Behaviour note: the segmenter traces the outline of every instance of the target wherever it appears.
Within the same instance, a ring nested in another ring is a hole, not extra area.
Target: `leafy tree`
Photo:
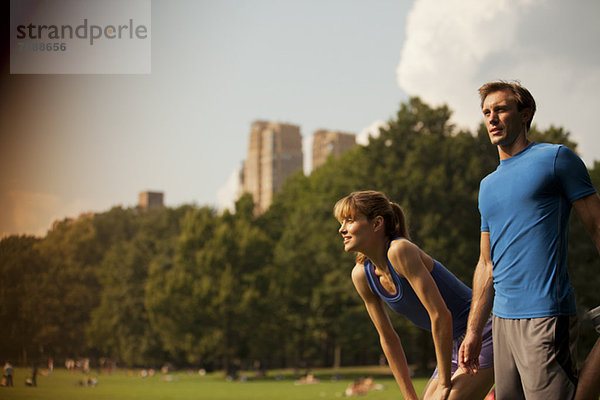
[[[121,360],[127,365],[143,365],[148,358],[147,347],[152,338],[144,306],[144,285],[147,275],[147,271],[152,255],[151,242],[136,238],[132,241],[115,244],[108,252],[102,264],[100,275],[102,286],[101,303],[91,314],[92,320],[88,329],[88,336],[92,345],[100,350],[100,354],[107,355],[116,360]]]
[[[145,303],[152,328],[157,334],[162,342],[165,350],[174,359],[195,363],[199,363],[211,355],[211,349],[215,347],[221,337],[209,337],[211,333],[204,329],[205,326],[211,326],[217,323],[212,308],[204,307],[205,299],[198,294],[213,287],[212,275],[201,276],[197,267],[197,260],[202,249],[213,234],[216,223],[215,211],[209,208],[191,209],[186,213],[182,221],[181,233],[177,241],[172,262],[168,260],[151,264],[147,281]]]
[[[130,217],[130,222],[135,228],[124,226],[120,231],[121,240],[115,242],[106,253],[101,266],[97,272],[102,287],[100,303],[91,314],[91,321],[87,328],[87,335],[89,342],[99,353],[122,361],[128,366],[150,364],[155,365],[165,361],[166,355],[160,342],[151,327],[146,306],[146,297],[153,295],[146,290],[149,272],[153,265],[167,263],[173,256],[176,240],[180,230],[180,219],[191,207],[184,206],[176,209],[163,208],[158,210],[150,210],[139,214],[133,210],[120,217]],[[115,221],[114,228],[120,227],[123,219],[119,217],[119,222]],[[123,213],[113,210],[117,215]]]
[[[186,216],[172,266],[164,266],[151,271],[146,292],[155,293],[146,299],[153,327],[163,340],[166,349],[175,357],[183,357],[188,363],[205,364],[222,363],[226,368],[231,367],[234,360],[245,357],[260,357],[253,349],[265,347],[264,341],[259,344],[253,334],[256,330],[255,323],[268,308],[268,302],[264,298],[269,282],[262,279],[263,267],[269,263],[271,246],[269,239],[254,223],[253,204],[246,196],[237,202],[236,214],[225,213],[218,217],[213,210],[206,208],[191,211]]]
[[[10,236],[0,241],[0,291],[0,326],[2,327],[3,339],[0,343],[0,352],[5,358],[9,358],[27,363],[30,354],[36,355],[40,343],[37,332],[42,323],[40,319],[39,308],[44,302],[44,288],[41,284],[39,277],[43,276],[47,264],[36,248],[36,244],[41,240],[30,236]]]
[[[37,248],[48,263],[47,273],[40,276],[45,293],[44,300],[40,305],[40,314],[43,319],[38,336],[41,344],[49,355],[76,356],[82,355],[87,347],[84,332],[92,309],[99,303],[100,288],[96,275],[96,270],[102,259],[102,249],[96,240],[96,231],[92,218],[84,218],[76,221],[66,221],[58,225],[38,244]]]

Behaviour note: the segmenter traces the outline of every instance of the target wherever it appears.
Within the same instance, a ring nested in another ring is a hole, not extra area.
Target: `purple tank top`
[[[431,331],[431,323],[428,313],[411,286],[408,280],[398,274],[388,258],[387,262],[397,292],[392,295],[384,289],[374,271],[374,266],[368,258],[364,263],[364,268],[368,283],[373,293],[381,297],[394,312],[403,315],[420,328]],[[439,262],[435,260],[431,274],[440,292],[442,297],[451,313],[453,321],[453,338],[457,338],[465,332],[472,298],[472,290],[455,276]]]

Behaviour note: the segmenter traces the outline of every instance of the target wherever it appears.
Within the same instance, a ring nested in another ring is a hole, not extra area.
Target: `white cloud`
[[[381,127],[382,128],[386,129],[390,126],[383,121],[377,120],[372,123],[368,126],[362,129],[360,133],[356,136],[356,142],[361,145],[368,145],[369,141],[371,137],[375,138],[379,137]]]
[[[241,170],[237,169],[232,171],[228,178],[226,183],[217,190],[216,199],[217,197],[217,206],[220,211],[223,211],[227,209],[233,212],[235,209],[235,203],[238,197],[238,190],[240,183],[239,175]]]
[[[538,111],[533,122],[543,129],[552,124],[562,126],[571,133],[587,163],[600,158],[600,141],[593,130],[595,109],[597,104],[596,94],[600,91],[600,26],[597,22],[600,12],[600,3],[590,0],[573,3],[545,0],[482,1],[478,0],[416,0],[408,17],[406,38],[397,70],[399,86],[411,95],[419,96],[433,107],[445,103],[454,111],[455,123],[474,129],[481,121],[477,88],[487,81],[499,79],[517,80],[530,89],[538,104]]]
[[[309,175],[312,169],[312,150],[313,136],[306,135],[302,137],[302,141],[303,163],[303,170],[305,175]]]

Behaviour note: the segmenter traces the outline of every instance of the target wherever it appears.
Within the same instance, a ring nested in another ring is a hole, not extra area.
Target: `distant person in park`
[[[37,364],[34,363],[32,370],[32,375],[31,379],[32,383],[32,386],[37,386]]]
[[[498,81],[485,84],[479,90],[482,111],[491,143],[497,146],[500,162],[496,170],[480,181],[479,208],[481,216],[480,256],[473,278],[473,297],[466,337],[460,348],[460,366],[470,374],[477,373],[483,333],[492,310],[495,381],[496,398],[500,400],[537,399],[573,399],[577,385],[577,368],[574,353],[577,334],[576,306],[567,268],[567,251],[570,209],[574,208],[600,250],[600,198],[592,185],[587,169],[581,159],[566,146],[532,142],[527,136],[536,108],[535,100],[529,91],[518,83]]]
[[[395,312],[405,316],[416,325],[432,333],[437,363],[437,367],[424,391],[423,399],[484,399],[493,384],[493,358],[491,336],[491,322],[485,330],[483,350],[479,360],[481,368],[478,374],[471,376],[458,368],[458,349],[466,329],[471,299],[471,289],[464,284],[439,262],[433,259],[410,240],[404,213],[398,204],[391,203],[383,193],[372,191],[362,191],[352,193],[338,201],[334,208],[334,215],[341,225],[339,231],[342,237],[345,251],[357,253],[356,263],[352,271],[352,280],[379,335],[382,348],[405,399],[413,400],[418,398],[410,377],[408,365],[400,339],[393,327],[386,310],[385,303]]]
[[[8,360],[5,364],[4,366],[4,370],[5,386],[10,387],[14,386],[13,385],[13,367]]]

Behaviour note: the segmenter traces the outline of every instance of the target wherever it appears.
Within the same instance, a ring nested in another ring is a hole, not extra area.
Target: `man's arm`
[[[469,374],[476,374],[479,368],[479,363],[478,359],[480,354],[482,343],[482,332],[492,310],[494,294],[492,271],[493,264],[491,260],[490,249],[490,241],[489,232],[481,232],[480,251],[480,257],[474,273],[473,284],[473,295],[465,338],[462,343],[459,352],[459,359],[460,367]]]
[[[588,356],[580,373],[579,382],[575,398],[577,400],[596,398],[600,395],[600,382],[598,379],[600,372],[600,339],[598,339]],[[598,250],[600,253],[600,196],[596,193],[577,200],[572,203],[573,207],[576,211],[580,219],[586,228]]]
[[[598,250],[600,253],[600,196],[596,193],[595,193],[574,201],[572,204],[580,219],[586,228]]]

